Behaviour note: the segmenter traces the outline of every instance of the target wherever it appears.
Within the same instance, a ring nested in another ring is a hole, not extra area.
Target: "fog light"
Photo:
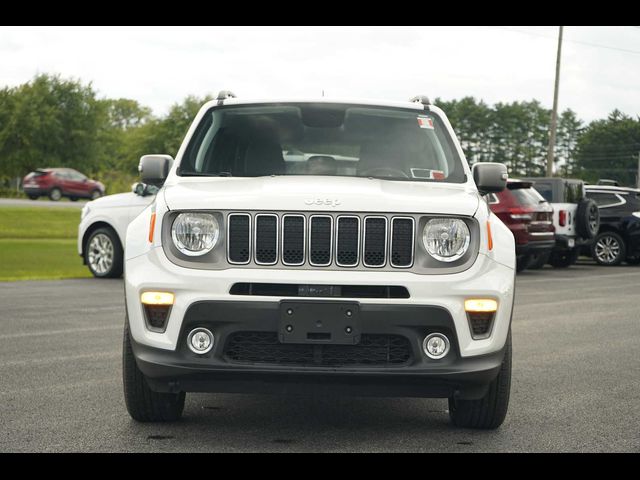
[[[193,352],[197,354],[204,354],[208,352],[212,349],[214,342],[214,336],[208,329],[204,328],[196,328],[189,333],[187,341],[189,349]]]
[[[423,351],[429,358],[434,359],[440,359],[444,357],[449,351],[450,345],[448,338],[444,335],[439,333],[432,333],[425,338],[423,342]]]

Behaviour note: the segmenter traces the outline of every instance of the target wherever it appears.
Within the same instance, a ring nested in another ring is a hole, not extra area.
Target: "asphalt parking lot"
[[[226,452],[249,451],[436,451],[459,452],[500,451],[611,451],[640,452],[640,314],[638,309],[639,267],[602,268],[586,262],[565,270],[526,271],[517,278],[517,304],[513,321],[514,373],[509,414],[501,429],[488,432],[456,429],[449,424],[446,400],[394,399],[313,399],[294,397],[188,394],[183,421],[161,425],[137,424],[129,418],[124,405],[120,375],[123,308],[121,280],[79,280],[0,283],[0,451],[207,451]]]

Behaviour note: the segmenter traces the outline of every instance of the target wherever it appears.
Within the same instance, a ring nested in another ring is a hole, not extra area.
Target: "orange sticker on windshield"
[[[419,127],[425,129],[434,129],[434,125],[432,119],[428,117],[422,117],[418,116],[417,119]]]
[[[445,175],[443,171],[437,170],[431,170],[431,175],[432,179],[437,180],[443,180],[445,179]]]

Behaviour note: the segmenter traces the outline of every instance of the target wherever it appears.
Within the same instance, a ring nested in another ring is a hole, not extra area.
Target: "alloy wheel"
[[[114,255],[114,248],[113,243],[109,237],[103,233],[99,233],[92,238],[89,247],[88,261],[91,269],[99,275],[107,274],[111,269],[113,265]]]
[[[596,242],[595,249],[595,254],[598,260],[599,260],[603,263],[609,264],[614,263],[619,256],[621,250],[621,246],[617,239],[611,236],[603,236]]]

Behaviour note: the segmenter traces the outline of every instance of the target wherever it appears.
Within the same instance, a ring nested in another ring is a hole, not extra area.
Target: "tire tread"
[[[511,379],[511,333],[509,332],[507,339],[504,359],[497,377],[491,383],[484,397],[474,400],[462,400],[450,398],[449,403],[450,418],[455,425],[459,427],[479,429],[496,429],[503,423],[508,409]]]
[[[128,412],[133,419],[140,422],[167,422],[179,420],[184,409],[185,393],[181,392],[176,394],[155,392],[150,389],[143,374],[137,366],[132,350],[128,325],[127,323],[124,328],[123,343],[123,382],[125,402]]]
[[[108,236],[113,244],[114,252],[113,266],[109,272],[103,275],[96,275],[90,268],[89,269],[93,275],[99,278],[119,278],[122,276],[124,267],[124,254],[122,246],[117,234],[112,228],[106,227],[101,227],[92,231],[88,237],[84,246],[84,251],[85,263],[89,266],[88,254],[88,247],[90,244],[93,237],[99,233],[102,233]]]

